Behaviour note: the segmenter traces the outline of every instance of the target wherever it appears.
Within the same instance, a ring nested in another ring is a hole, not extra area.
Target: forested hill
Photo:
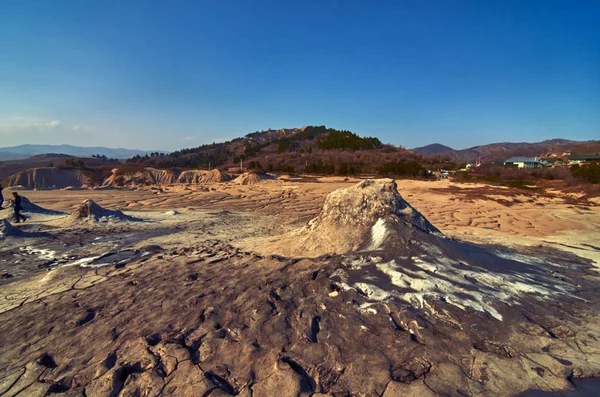
[[[384,144],[376,137],[361,137],[351,131],[331,129],[321,125],[298,128],[260,131],[227,142],[204,145],[199,147],[179,150],[166,155],[136,156],[127,162],[162,168],[220,168],[239,167],[240,160],[244,167],[257,170],[287,172],[302,172],[350,174],[362,172],[375,172],[387,162],[414,161],[420,160],[421,156],[402,148]]]

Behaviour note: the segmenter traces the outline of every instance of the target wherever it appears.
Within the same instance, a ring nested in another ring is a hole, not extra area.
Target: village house
[[[543,165],[540,158],[534,157],[535,158],[519,157],[513,157],[504,161],[504,166],[515,166],[515,165],[519,168],[527,168],[542,167]]]
[[[569,164],[580,164],[592,161],[600,161],[600,155],[595,154],[597,155],[578,155],[570,156],[569,159]]]

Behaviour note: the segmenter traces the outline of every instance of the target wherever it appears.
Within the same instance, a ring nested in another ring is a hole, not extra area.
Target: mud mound
[[[213,170],[206,172],[202,178],[201,182],[203,183],[224,182],[231,180],[231,176],[225,173],[224,173],[217,169],[213,169]]]
[[[7,220],[3,219],[1,220],[0,221],[0,240],[10,236],[21,236],[24,234],[20,230],[12,226]]]
[[[253,185],[265,180],[271,180],[276,179],[271,175],[264,173],[248,172],[242,174],[235,179],[234,182],[241,185]]]
[[[116,210],[109,210],[100,206],[93,201],[88,199],[83,201],[79,207],[68,217],[67,221],[71,223],[77,223],[83,221],[139,221],[139,219],[126,215],[120,211]]]
[[[377,180],[364,180],[351,187],[337,190],[329,194],[319,215],[306,226],[285,236],[280,243],[276,243],[276,250],[286,255],[318,256],[327,253],[342,253],[369,250],[379,250],[386,244],[404,244],[414,233],[442,235],[428,220],[403,199],[397,190],[396,183],[390,179],[381,179]]]
[[[62,189],[70,186],[75,187],[80,187],[85,183],[85,178],[82,172],[78,170],[68,169],[61,169],[53,167],[43,167],[41,168],[34,168],[14,174],[7,178],[4,183],[6,187],[21,186],[26,189],[32,190],[53,189]]]

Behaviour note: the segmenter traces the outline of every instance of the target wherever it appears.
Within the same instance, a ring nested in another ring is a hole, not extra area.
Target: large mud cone
[[[323,207],[318,217],[311,221],[309,230],[317,233],[323,228],[354,228],[358,229],[376,227],[383,222],[391,221],[409,227],[415,227],[426,233],[435,233],[441,235],[440,231],[436,228],[419,212],[406,202],[398,192],[396,183],[391,179],[380,179],[376,180],[366,179],[353,186],[348,188],[336,190],[327,196]]]
[[[276,179],[270,175],[265,173],[253,172],[247,172],[238,176],[234,181],[236,183],[240,185],[253,185],[261,182],[265,180],[271,180]]]
[[[340,254],[356,251],[367,251],[388,250],[394,247],[404,247],[411,241],[430,238],[426,235],[442,236],[441,232],[430,223],[423,215],[404,200],[397,190],[396,183],[390,179],[370,180],[366,179],[351,187],[337,190],[329,194],[319,215],[309,222],[307,226],[289,234],[276,244],[275,250],[286,255],[299,256],[317,256],[328,253]]]
[[[79,207],[68,217],[68,221],[72,222],[91,221],[113,220],[114,221],[139,221],[136,218],[126,215],[120,211],[116,210],[109,210],[100,206],[93,201],[88,199],[83,201]]]
[[[0,240],[10,236],[20,236],[24,233],[11,225],[7,220],[3,219],[1,220],[0,221]]]

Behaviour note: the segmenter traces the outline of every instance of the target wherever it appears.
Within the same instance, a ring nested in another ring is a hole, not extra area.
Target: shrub
[[[358,164],[356,164],[342,163],[337,166],[337,174],[342,175],[353,175],[361,173],[362,165]]]
[[[321,161],[319,161],[315,163],[311,163],[306,166],[305,171],[306,173],[325,174],[334,174],[335,172],[335,164],[325,163]]]
[[[426,175],[426,171],[423,167],[420,162],[416,161],[399,161],[395,162],[390,162],[386,163],[377,170],[380,175],[387,175],[403,177],[422,177]]]
[[[260,162],[252,160],[252,161],[249,162],[248,167],[251,170],[263,170],[263,168]]]
[[[591,162],[586,164],[573,166],[572,171],[573,176],[577,178],[593,184],[600,184],[600,162]]]

